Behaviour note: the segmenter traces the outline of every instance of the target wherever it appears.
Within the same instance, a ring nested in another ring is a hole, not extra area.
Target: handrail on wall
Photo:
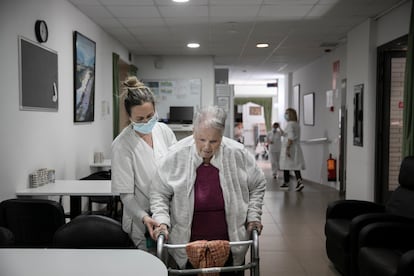
[[[301,140],[301,143],[305,144],[322,143],[328,143],[330,142],[328,138],[326,137],[320,137],[322,138],[318,138],[303,140]]]

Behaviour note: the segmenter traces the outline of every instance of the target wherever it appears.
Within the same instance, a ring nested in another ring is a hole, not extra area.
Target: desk
[[[81,196],[115,196],[120,194],[112,192],[111,187],[111,180],[56,180],[55,183],[50,183],[39,187],[33,188],[24,188],[16,191],[16,196],[70,196],[70,217],[71,219],[75,217],[81,213]]]
[[[25,275],[32,276],[74,276],[78,275],[97,276],[112,276],[116,275],[129,276],[145,275],[158,276],[168,276],[167,269],[163,262],[155,256],[141,250],[135,249],[37,249],[5,248],[0,250],[0,265],[1,275],[14,276],[21,276]]]

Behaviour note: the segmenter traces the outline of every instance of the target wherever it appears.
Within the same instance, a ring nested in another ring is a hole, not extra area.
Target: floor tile
[[[264,172],[268,181],[264,202],[262,220],[264,228],[259,240],[260,264],[260,276],[271,276],[275,275],[286,276],[340,276],[326,256],[324,229],[326,207],[328,203],[341,198],[338,191],[330,187],[304,180],[305,188],[300,192],[294,191],[295,180],[293,176],[288,190],[279,189],[282,179],[275,180],[272,176],[269,162],[264,160],[258,160],[258,164]],[[244,275],[251,275],[248,271]]]

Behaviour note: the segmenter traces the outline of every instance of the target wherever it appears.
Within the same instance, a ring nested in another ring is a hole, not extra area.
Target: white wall
[[[354,85],[361,83],[365,84],[364,91],[363,106],[364,110],[363,135],[363,147],[353,146],[352,139],[352,131],[348,131],[348,142],[347,183],[346,198],[359,199],[374,200],[375,148],[375,121],[376,99],[376,51],[378,47],[408,33],[409,22],[411,7],[411,3],[408,2],[384,16],[376,21],[368,21],[362,24],[349,33],[348,38],[348,87],[347,104],[349,112],[348,129],[352,130],[353,122],[353,104],[352,102],[354,93],[353,89]]]
[[[322,143],[302,144],[306,166],[306,170],[302,172],[304,178],[319,183],[336,186],[336,183],[328,183],[327,178],[327,172],[326,163],[330,152],[334,158],[338,158],[339,146],[338,142],[339,130],[339,109],[341,105],[340,89],[339,88],[341,79],[345,78],[347,65],[346,58],[346,46],[341,46],[327,54],[324,54],[321,58],[295,72],[292,77],[292,85],[300,84],[300,97],[299,120],[301,128],[301,140],[306,140],[327,137],[330,143]],[[303,96],[309,93],[315,93],[315,115],[314,126],[303,125]],[[330,111],[326,105],[326,92],[333,89],[332,85],[333,75],[332,67],[335,61],[340,61],[340,69],[337,78],[336,90],[334,92],[334,112]]]
[[[347,72],[348,79],[347,86],[348,129],[347,142],[347,181],[346,194],[348,198],[352,198],[373,200],[374,183],[375,147],[375,124],[376,98],[375,94],[376,90],[375,79],[376,68],[375,57],[376,44],[373,44],[372,35],[375,31],[375,24],[370,19],[353,30],[348,35],[348,60],[349,68]],[[364,84],[363,99],[363,147],[353,145],[353,135],[354,115],[353,113],[354,85]]]
[[[338,112],[341,102],[341,98],[339,94],[334,93],[334,112],[330,112],[326,107],[326,91],[330,89],[332,81],[332,62],[340,59],[340,72],[337,81],[338,88],[342,79],[347,78],[346,106],[348,110],[347,155],[346,174],[347,182],[346,198],[373,200],[374,188],[375,145],[376,79],[376,48],[408,33],[411,3],[408,2],[387,14],[377,20],[369,20],[361,24],[347,34],[347,45],[341,47],[293,73],[291,81],[290,77],[286,82],[292,85],[301,84],[301,95],[311,92],[315,92],[315,126],[304,126],[301,122],[302,140],[327,136],[332,143],[325,145],[303,145],[304,154],[307,168],[303,173],[304,178],[317,182],[332,185],[326,181],[326,160],[330,151],[336,159],[339,147],[337,138],[339,133],[338,123],[339,117]],[[353,107],[354,85],[364,83],[364,108],[363,147],[353,146]],[[285,97],[291,101],[287,93]]]
[[[110,156],[110,147],[112,140],[112,114],[101,117],[101,101],[108,101],[112,111],[112,52],[118,53],[123,60],[128,60],[128,51],[120,44],[105,33],[69,3],[63,0],[1,0],[0,5],[0,32],[2,36],[0,43],[0,81],[1,85],[0,118],[1,133],[0,154],[0,200],[15,197],[16,187],[24,187],[28,185],[28,175],[35,170],[44,167],[56,169],[56,179],[75,179],[88,175],[90,171],[89,166],[95,150],[103,151],[106,156]],[[47,22],[49,30],[49,40],[43,45],[58,52],[59,111],[55,112],[31,111],[19,111],[19,97],[18,36],[21,35],[35,42],[34,26],[36,19],[42,19]],[[74,124],[73,119],[73,41],[72,34],[75,29],[96,42],[96,77],[95,100],[95,119],[93,123]]]
[[[213,58],[208,56],[198,57],[170,56],[162,56],[161,68],[157,68],[153,65],[155,60],[160,60],[160,57],[144,56],[135,56],[135,64],[138,68],[138,78],[143,79],[201,79],[201,105],[204,106],[214,104],[214,91],[215,87],[214,76],[214,63]]]

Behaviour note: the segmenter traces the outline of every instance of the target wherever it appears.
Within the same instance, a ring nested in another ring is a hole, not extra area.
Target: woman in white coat
[[[155,108],[154,97],[150,89],[146,87],[135,77],[130,77],[124,83],[125,92],[124,106],[131,123],[126,127],[122,131],[115,139],[112,144],[112,190],[120,193],[120,197],[123,204],[123,213],[122,224],[124,231],[128,233],[138,249],[151,250],[147,245],[147,240],[152,241],[149,237],[152,233],[153,228],[158,225],[151,217],[149,203],[150,183],[156,171],[156,166],[158,161],[167,151],[169,146],[176,142],[176,137],[170,128],[163,123],[158,122],[158,118]]]
[[[297,115],[296,110],[292,108],[288,108],[285,112],[285,119],[287,120],[287,124],[284,131],[284,138],[282,144],[280,159],[280,169],[284,171],[284,183],[279,187],[283,188],[287,188],[290,180],[290,171],[293,170],[296,176],[297,184],[295,190],[300,192],[304,187],[303,182],[301,174],[301,170],[305,170],[305,164],[303,155],[302,150],[300,144],[300,127],[297,121]]]

